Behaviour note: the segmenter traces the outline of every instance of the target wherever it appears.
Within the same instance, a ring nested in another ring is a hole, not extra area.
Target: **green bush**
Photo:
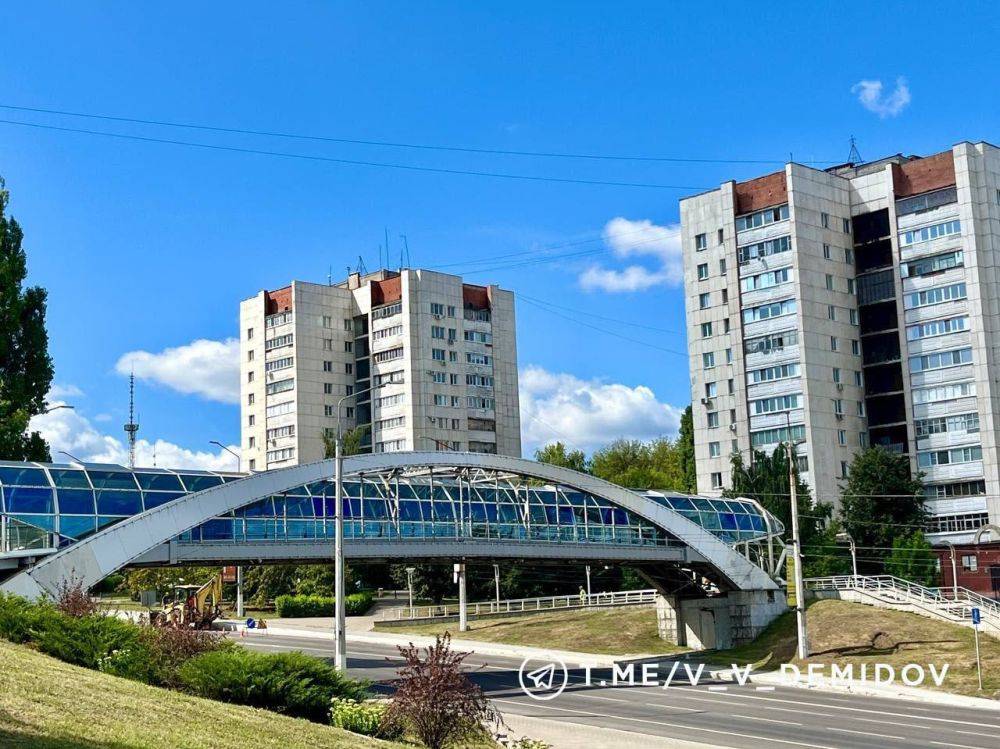
[[[266,654],[235,648],[199,654],[178,668],[178,682],[185,689],[195,695],[222,701],[259,707],[324,723],[328,719],[331,700],[335,697],[362,699],[366,694],[365,686],[343,676],[323,660],[297,652]]]
[[[387,718],[388,706],[384,701],[360,701],[353,699],[336,697],[331,701],[330,718],[331,725],[362,735],[394,741],[403,735],[404,729],[400,723]]]
[[[335,599],[330,597],[299,595],[282,595],[275,599],[277,617],[286,618],[333,616],[334,612]],[[349,595],[345,599],[345,606],[346,614],[351,616],[364,614],[371,606],[373,602],[373,594],[368,591]]]
[[[25,599],[17,596],[9,595],[0,592],[0,637],[15,643],[24,643],[30,639],[31,628],[42,608],[53,608],[39,604],[32,604]]]
[[[72,617],[54,609],[44,608],[37,612],[31,627],[29,639],[42,652],[68,663],[94,669],[98,668],[101,661],[114,651],[134,646],[139,636],[140,628],[135,624],[109,616],[97,615],[82,617]]]
[[[141,629],[134,643],[112,652],[98,663],[98,668],[103,672],[157,686],[179,687],[178,669],[188,660],[199,654],[232,648],[235,644],[221,636],[210,632],[187,629],[157,628],[146,627]]]

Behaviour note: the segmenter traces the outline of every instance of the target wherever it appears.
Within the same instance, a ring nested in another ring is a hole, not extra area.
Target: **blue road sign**
[[[971,608],[971,615],[973,624],[978,625],[981,623],[981,614],[979,608]]]

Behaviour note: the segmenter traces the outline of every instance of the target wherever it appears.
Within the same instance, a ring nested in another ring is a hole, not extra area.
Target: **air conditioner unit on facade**
[[[730,431],[735,432],[737,431],[737,425],[734,423],[733,423],[729,425],[729,427]]]
[[[842,383],[836,383],[836,387],[838,391],[843,391],[844,389],[844,384]]]

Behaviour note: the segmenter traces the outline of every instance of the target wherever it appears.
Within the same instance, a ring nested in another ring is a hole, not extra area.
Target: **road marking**
[[[772,697],[761,697],[754,695],[726,692],[725,696],[747,699],[761,700],[767,702],[777,702],[839,710],[907,718],[913,720],[933,721],[953,724],[972,725],[985,728],[1000,728],[1000,725],[980,723],[972,723],[968,720],[951,719],[928,716],[923,716],[860,708],[839,706],[820,703],[790,700]]]
[[[982,749],[982,746],[976,747],[967,745],[963,745],[950,742],[946,743],[942,742],[931,741],[930,743],[933,744],[948,747],[954,749]]]
[[[706,711],[696,708],[687,708],[678,706],[670,705],[665,705],[661,703],[648,703],[642,703],[649,706],[656,707],[661,709],[667,706],[669,709],[686,711],[691,712],[696,712],[703,713]]]
[[[731,713],[728,713],[730,716],[743,719],[754,720],[788,725],[803,726],[804,724],[799,722],[787,721],[775,719],[765,718],[757,716],[750,716]]]
[[[910,738],[892,735],[888,735],[865,731],[859,731],[848,729],[839,728],[828,726],[825,729],[832,731],[862,735],[868,737],[875,737],[899,740],[902,741],[910,741]]]
[[[708,691],[712,691],[723,692],[728,690],[728,686],[720,686],[712,685],[707,687]]]
[[[533,703],[527,704],[510,700],[494,699],[493,702],[517,705],[521,707],[528,707],[552,710],[559,712],[570,712],[592,717],[643,723],[681,729],[685,731],[696,731],[729,736],[735,736],[773,743],[777,743],[795,746],[809,747],[811,749],[837,749],[827,745],[820,745],[803,742],[786,740],[771,737],[740,733],[729,730],[718,730],[683,724],[679,724],[661,721],[594,713],[562,707],[562,708]]]
[[[754,691],[763,692],[775,692],[775,686],[757,686]]]

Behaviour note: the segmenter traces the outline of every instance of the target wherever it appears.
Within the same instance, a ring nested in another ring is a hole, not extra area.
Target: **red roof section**
[[[489,309],[491,306],[487,287],[473,285],[463,284],[463,307],[467,309]]]
[[[288,286],[274,291],[265,291],[265,315],[271,315],[280,312],[292,309],[292,287]]]
[[[370,303],[372,307],[375,307],[401,300],[401,277],[397,276],[380,281],[376,280],[371,281],[369,285],[371,294]]]
[[[951,151],[946,151],[929,157],[912,160],[902,164],[892,164],[894,194],[896,198],[907,197],[955,185],[955,175],[954,158]]]
[[[777,172],[734,185],[735,209],[736,215],[741,215],[772,206],[779,205],[787,202],[787,184],[785,170]]]

